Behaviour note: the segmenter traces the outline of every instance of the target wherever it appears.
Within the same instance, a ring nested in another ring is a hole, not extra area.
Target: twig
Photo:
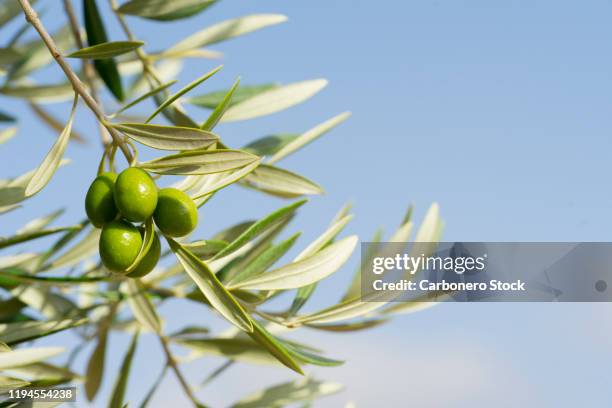
[[[121,134],[109,124],[108,119],[94,99],[87,91],[84,85],[63,57],[52,38],[47,31],[33,8],[28,0],[18,0],[24,12],[26,19],[36,30],[48,49],[50,53],[63,71],[73,87],[75,92],[78,93],[86,104],[95,115],[100,123],[104,125],[109,132],[115,144],[119,146],[127,160],[131,163],[133,159],[132,154],[125,143]]]
[[[192,403],[197,407],[201,406],[194,395],[192,390],[182,374],[169,348],[168,342],[166,338],[162,335],[158,335],[158,337],[162,346],[167,359],[167,363],[173,370],[179,382],[185,393]]]
[[[81,34],[79,23],[73,8],[71,0],[63,0],[64,8],[66,14],[68,18],[72,34],[76,44],[79,49],[84,48],[84,43]],[[96,102],[103,112],[103,108],[95,86],[95,74],[93,70],[93,66],[87,58],[81,60],[85,79],[92,97]],[[99,130],[103,145],[106,146],[110,144],[112,140],[105,128],[100,122],[98,122]]]

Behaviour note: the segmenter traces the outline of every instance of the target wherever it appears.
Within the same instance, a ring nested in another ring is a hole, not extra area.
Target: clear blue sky
[[[258,11],[288,14],[290,22],[213,48],[225,52],[223,72],[206,85],[210,91],[227,87],[240,74],[244,83],[286,82],[323,77],[331,84],[319,95],[299,107],[262,119],[219,127],[220,134],[234,147],[273,132],[298,132],[347,109],[354,112],[350,121],[284,163],[323,185],[328,194],[313,199],[294,226],[304,230],[305,240],[315,237],[342,204],[351,199],[357,216],[349,230],[367,239],[379,225],[391,230],[400,220],[408,203],[416,203],[419,217],[432,201],[439,201],[446,224],[445,240],[462,241],[609,241],[612,235],[612,196],[609,184],[612,123],[612,55],[610,51],[612,3],[605,1],[384,1],[338,0],[323,2],[264,0],[246,3],[225,0],[200,16],[173,25],[128,20],[153,51],[210,23]],[[609,305],[573,304],[450,304],[401,318],[382,328],[351,337],[307,335],[312,344],[329,345],[332,355],[350,360],[343,368],[315,370],[317,377],[344,382],[348,388],[342,395],[320,401],[320,406],[336,407],[351,399],[361,406],[518,406],[528,402],[542,406],[610,406],[612,311]],[[0,218],[0,235],[7,235],[38,213],[66,206],[68,210],[58,223],[70,223],[83,216],[82,199],[97,164],[96,130],[84,108],[80,110],[76,127],[92,140],[89,149],[71,145],[67,155],[75,161],[59,172],[47,189],[21,209]],[[203,211],[199,231],[202,238],[230,223],[264,214],[283,203],[236,187],[218,196]],[[0,176],[17,175],[37,165],[52,143],[52,136],[37,124],[26,121],[17,137],[0,148]],[[288,376],[284,370],[241,366],[199,393],[205,402],[217,405],[233,401],[241,395]],[[136,369],[142,371],[129,394],[138,401],[162,362],[146,358],[146,353],[159,353],[154,339],[144,339]],[[325,284],[307,309],[315,309],[335,302],[352,274],[352,266]],[[181,77],[185,83],[213,67],[218,62],[190,61]],[[185,323],[183,303],[163,308],[169,328]],[[219,363],[207,358],[187,367],[188,374],[198,380]],[[24,104],[0,97],[1,110],[27,116]],[[176,385],[170,375],[156,403],[172,400]],[[122,355],[127,338],[116,336],[111,347],[115,356]],[[47,25],[58,28],[59,8],[45,15]],[[218,319],[202,314],[201,323],[221,327]],[[60,78],[57,70],[44,73],[48,81]],[[110,373],[117,372],[118,356],[108,367]],[[68,106],[57,106],[53,111],[64,114]],[[122,38],[115,24],[111,38]],[[194,109],[193,113],[203,119],[207,112]]]

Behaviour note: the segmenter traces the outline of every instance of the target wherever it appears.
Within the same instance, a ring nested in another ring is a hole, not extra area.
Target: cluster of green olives
[[[160,258],[161,248],[159,236],[155,233],[150,249],[141,259],[137,266],[133,265],[137,258],[143,243],[144,231],[143,223],[152,217],[162,234],[172,237],[180,237],[188,234],[194,230],[197,224],[197,208],[192,199],[183,191],[173,188],[158,189],[154,181],[146,171],[131,166],[119,174],[108,172],[100,174],[92,183],[86,195],[85,207],[88,218],[95,227],[102,229],[99,242],[99,251],[103,264],[111,271],[135,278],[145,276],[154,268]],[[133,223],[142,224],[136,227]]]

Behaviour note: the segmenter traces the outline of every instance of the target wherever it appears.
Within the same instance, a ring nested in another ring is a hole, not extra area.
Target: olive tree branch
[[[34,27],[45,44],[51,55],[63,71],[70,82],[75,92],[80,95],[86,104],[94,114],[100,123],[102,123],[109,132],[115,144],[119,146],[127,160],[131,163],[133,159],[132,154],[125,143],[122,135],[110,125],[108,119],[100,107],[93,98],[87,91],[84,85],[69,65],[65,60],[54,41],[47,31],[33,8],[28,0],[18,0],[25,14],[26,21]]]
[[[71,0],[63,0],[64,10],[67,16],[73,37],[78,48],[84,48],[84,43],[81,34],[80,27],[73,8]],[[100,101],[95,85],[95,76],[92,65],[87,58],[81,60],[85,79],[92,97],[102,111],[103,107]],[[108,134],[107,130],[102,123],[98,122],[100,134],[104,146],[111,144],[112,140]]]
[[[157,336],[159,339],[165,354],[166,355],[167,365],[172,368],[180,384],[188,398],[193,403],[195,407],[199,407],[203,406],[199,403],[194,395],[192,390],[182,374],[172,353],[169,347],[168,340],[161,334]]]

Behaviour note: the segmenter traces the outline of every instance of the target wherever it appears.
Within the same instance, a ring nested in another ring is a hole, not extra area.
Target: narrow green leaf
[[[87,34],[88,45],[91,47],[108,42],[105,28],[95,0],[83,0],[84,21]],[[98,59],[94,60],[94,66],[97,72],[113,95],[121,102],[124,98],[124,94],[120,76],[115,61],[111,58],[107,59]]]
[[[266,193],[284,198],[294,198],[306,195],[319,195],[325,192],[319,185],[308,179],[297,174],[281,168],[265,164],[260,164],[257,169],[247,176],[244,180],[245,185]]]
[[[45,43],[41,39],[37,39],[22,46],[17,46],[18,52],[22,53],[22,58],[12,66],[8,74],[9,79],[12,80],[24,78],[32,73],[49,65],[53,60],[53,56],[48,50]],[[68,49],[75,46],[75,42],[69,25],[67,23],[51,35],[59,49]]]
[[[117,379],[113,391],[111,400],[109,404],[109,408],[121,408],[124,403],[125,394],[127,387],[129,375],[131,370],[132,362],[135,352],[139,334],[137,331],[133,336],[129,347],[126,353],[118,374]]]
[[[275,365],[281,363],[263,347],[249,338],[241,338],[216,338],[198,339],[176,340],[176,343],[193,350],[192,359],[196,356],[216,356],[225,358],[234,361],[251,364],[270,364]]]
[[[18,2],[14,0],[0,0],[0,27],[8,22],[18,15],[22,14],[22,10]],[[30,3],[32,4],[36,3],[36,0],[31,0]]]
[[[145,124],[133,123],[122,123],[120,124],[114,124],[113,127],[126,134],[132,139],[138,142],[153,148],[164,150],[185,150],[202,149],[210,146],[219,140],[218,136],[210,132],[194,128]]]
[[[319,366],[330,367],[339,366],[345,363],[343,362],[345,361],[328,358],[311,351],[305,349],[297,344],[292,342],[284,341],[284,344],[294,357],[299,361],[306,364],[310,364]]]
[[[327,85],[327,81],[323,79],[317,79],[288,84],[262,93],[245,100],[227,109],[221,121],[226,122],[245,120],[263,116],[278,112],[303,102],[313,96],[321,90]]]
[[[109,325],[104,322],[99,326],[97,338],[98,340],[94,350],[90,358],[86,369],[85,384],[85,388],[87,400],[91,402],[95,397],[99,389],[102,382],[104,371],[106,356],[108,329]],[[114,313],[112,312],[106,317],[106,322],[111,323]]]
[[[133,271],[140,263],[141,261],[150,249],[155,239],[155,230],[152,217],[151,217],[145,221],[144,226],[144,232],[141,247],[137,256],[132,263],[127,269],[126,272],[129,273]]]
[[[164,0],[130,0],[119,7],[117,11],[123,14],[138,16],[144,18],[161,21],[170,21],[190,17],[203,11],[216,2],[218,0],[174,0],[170,1]]]
[[[145,44],[141,41],[117,41],[115,42],[106,42],[83,48],[65,56],[71,58],[101,59],[107,59],[133,51]]]
[[[30,221],[18,230],[15,232],[18,234],[25,234],[34,232],[39,231],[48,225],[64,213],[64,209],[59,209],[45,216],[36,218]]]
[[[147,295],[141,283],[136,279],[128,279],[121,286],[122,291],[126,294],[129,306],[140,324],[145,328],[155,333],[161,333],[161,323],[154,307]]]
[[[57,366],[46,362],[38,362],[25,366],[17,367],[11,369],[11,372],[29,379],[33,382],[56,383],[56,384],[68,382],[72,380],[82,380],[82,378],[77,374],[66,368]]]
[[[296,372],[303,375],[304,374],[299,364],[293,357],[286,346],[264,328],[260,323],[253,319],[251,319],[253,326],[253,332],[248,334],[251,338],[263,347],[279,361],[286,366]]]
[[[91,256],[97,252],[100,233],[100,230],[92,227],[89,232],[78,242],[61,255],[54,260],[42,269],[51,270],[75,265]],[[49,254],[50,256],[54,254]]]
[[[209,258],[227,246],[229,244],[225,241],[219,240],[202,240],[200,241],[196,241],[182,245],[197,256],[198,258],[203,259]]]
[[[277,135],[270,135],[256,140],[243,147],[243,150],[250,152],[259,156],[270,156],[274,154],[299,136],[295,134],[279,134]]]
[[[293,406],[295,403],[307,401],[337,393],[344,388],[341,384],[317,381],[310,378],[305,379],[276,385],[254,393],[242,399],[238,402],[232,405],[231,408],[249,408]]]
[[[322,123],[307,131],[286,145],[273,155],[267,162],[267,164],[273,164],[298,150],[318,138],[349,118],[351,114],[350,112],[344,112]]]
[[[43,103],[48,102],[58,102],[65,101],[74,96],[74,91],[71,85],[67,83],[59,83],[61,84],[39,85],[6,85],[0,88],[0,93],[6,96],[30,100]]]
[[[61,232],[68,231],[74,231],[80,229],[78,225],[77,227],[63,227],[53,228],[18,234],[14,236],[10,237],[0,237],[0,249],[25,242],[43,237]]]
[[[338,270],[349,258],[357,244],[358,240],[357,236],[350,236],[331,245],[313,255],[266,273],[246,279],[229,288],[236,289],[277,290],[293,289],[306,286],[319,281],[325,278]]]
[[[22,388],[30,385],[30,382],[23,380],[4,376],[0,376],[0,393],[5,393],[9,390],[13,390],[18,388]]]
[[[242,330],[248,332],[253,332],[253,325],[249,316],[243,308],[225,288],[206,264],[199,259],[191,252],[175,241],[167,237],[168,243],[187,273],[200,289],[206,298],[217,311],[231,323]]]
[[[6,142],[12,138],[17,134],[17,127],[12,127],[0,130],[0,144],[2,144]]]
[[[219,173],[244,167],[257,161],[258,157],[251,154],[236,150],[207,150],[205,151],[191,151],[167,156],[142,163],[137,164],[136,166],[151,172],[160,174],[191,175]]]
[[[228,288],[240,282],[253,276],[256,276],[264,272],[289,251],[293,246],[300,234],[301,233],[297,233],[286,240],[278,244],[268,248],[251,262],[244,268],[240,269],[237,273],[227,284]]]
[[[5,65],[12,64],[18,61],[22,58],[22,55],[17,49],[13,48],[0,48],[0,65]]]
[[[152,96],[156,95],[161,92],[165,90],[177,82],[176,80],[171,80],[173,81],[168,82],[157,87],[147,92],[130,102],[121,107],[120,109],[110,116],[115,117],[126,110],[136,105]]]
[[[182,96],[197,86],[211,77],[219,71],[223,66],[221,65],[198,78],[187,85],[174,94],[169,97],[162,103],[158,107],[147,119],[144,123],[149,123],[155,116]]]
[[[375,327],[385,323],[389,320],[387,319],[370,319],[357,322],[349,323],[341,324],[343,323],[335,324],[306,324],[307,327],[318,330],[333,332],[350,332],[363,330]]]
[[[211,174],[212,175],[199,176],[203,179],[194,185],[193,190],[189,194],[194,199],[198,199],[211,194],[240,180],[255,170],[259,165],[261,161],[257,160],[252,163],[240,169],[227,172]]]
[[[81,318],[68,319],[45,321],[34,321],[0,324],[0,341],[10,345],[13,345],[43,337],[74,327],[84,324],[88,320]]]
[[[171,53],[198,48],[223,41],[274,25],[287,21],[287,16],[276,14],[253,14],[234,19],[224,21],[210,26],[182,40],[165,51]]]
[[[340,321],[347,320],[365,315],[374,311],[389,303],[385,301],[376,301],[376,299],[366,302],[362,301],[360,297],[356,297],[345,301],[317,312],[306,315],[300,316],[290,321],[291,324],[317,324],[334,323]]]
[[[230,254],[240,248],[284,219],[292,215],[298,208],[304,204],[308,200],[300,200],[269,214],[265,217],[251,225],[213,258],[214,259],[218,259]]]
[[[257,85],[246,85],[241,86],[234,91],[231,99],[228,104],[230,106],[234,105],[261,93],[278,87],[280,85],[273,83]],[[231,90],[216,91],[197,96],[194,96],[186,99],[186,102],[190,104],[209,109],[214,109],[221,104]]]
[[[13,350],[0,353],[0,370],[8,369],[27,365],[41,361],[60,354],[65,350],[61,347],[40,347],[38,348],[29,348]]]
[[[69,119],[66,126],[49,152],[30,180],[25,190],[26,197],[32,196],[42,190],[50,180],[59,166],[68,143],[74,118],[78,100],[76,93]]]
[[[229,107],[234,93],[240,82],[240,78],[238,78],[223,99],[215,108],[206,121],[202,124],[201,129],[206,130],[212,130],[218,123],[226,111]]]

